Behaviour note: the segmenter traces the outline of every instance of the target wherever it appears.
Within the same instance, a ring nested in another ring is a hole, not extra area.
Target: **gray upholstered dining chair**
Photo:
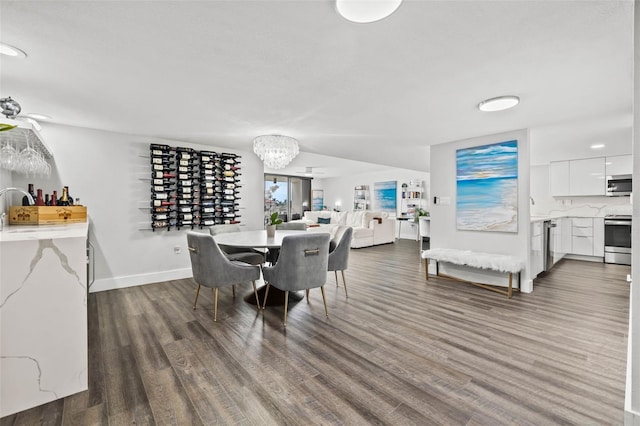
[[[254,265],[262,265],[265,261],[265,255],[257,250],[234,247],[225,247],[221,249],[225,254],[229,260],[234,260],[243,262]],[[240,226],[236,224],[222,224],[209,227],[209,233],[213,236],[225,233],[237,232],[241,231]]]
[[[345,275],[344,271],[348,268],[348,264],[351,242],[353,234],[353,227],[341,225],[337,228],[335,237],[330,241],[328,261],[328,271],[335,271],[336,287],[339,284],[337,271],[341,271],[346,298],[348,295]]]
[[[298,230],[303,231],[307,229],[307,225],[303,222],[283,222],[283,223],[276,225],[276,230]],[[266,258],[267,262],[268,262],[272,265],[276,263],[279,255],[279,248],[273,248],[268,251]]]
[[[326,282],[330,234],[325,233],[302,233],[298,235],[292,235],[284,237],[277,263],[272,267],[263,266],[263,277],[267,284],[262,308],[265,308],[268,292],[271,285],[285,292],[284,319],[283,324],[286,328],[289,292],[294,291],[307,290],[313,288],[320,287],[322,293],[326,316],[328,316],[324,286]]]
[[[217,244],[211,235],[190,231],[187,234],[188,247],[192,268],[193,278],[197,285],[196,295],[193,307],[195,311],[201,285],[213,289],[214,294],[214,321],[217,321],[218,288],[223,287],[233,286],[235,297],[235,284],[248,281],[252,282],[258,310],[260,305],[255,282],[260,276],[260,267],[237,261],[229,260]]]

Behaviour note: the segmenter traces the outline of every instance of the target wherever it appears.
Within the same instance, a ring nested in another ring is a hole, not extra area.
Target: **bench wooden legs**
[[[425,258],[425,264],[426,280],[429,280],[429,259]]]
[[[452,276],[441,274],[438,269],[438,262],[436,259],[436,276],[441,277],[447,278],[455,281],[467,283],[489,290],[503,294],[507,295],[507,297],[511,300],[514,288],[513,287],[513,273],[509,273],[508,277],[509,281],[508,286],[506,290],[502,289],[505,287],[496,286],[488,284],[474,282],[460,279]],[[425,257],[425,266],[426,280],[429,280],[429,259]],[[518,288],[514,290],[519,290]]]

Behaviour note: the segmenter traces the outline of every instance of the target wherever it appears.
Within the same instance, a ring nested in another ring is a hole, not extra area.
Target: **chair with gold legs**
[[[348,296],[346,281],[344,272],[348,267],[348,263],[351,243],[353,232],[353,228],[348,226],[339,226],[336,231],[336,235],[330,242],[328,261],[328,271],[334,271],[337,287],[339,284],[337,271],[341,271],[342,278],[346,297]]]
[[[324,288],[326,281],[330,235],[326,233],[302,233],[298,235],[292,235],[284,237],[276,265],[263,267],[263,277],[267,284],[262,308],[264,309],[270,285],[285,292],[284,319],[283,324],[286,328],[289,295],[289,291],[299,291],[319,287],[322,293],[326,317],[328,317],[328,313]]]
[[[222,251],[211,235],[189,231],[187,237],[194,280],[197,284],[196,295],[193,307],[195,311],[201,285],[213,289],[214,294],[214,321],[217,321],[217,313],[218,291],[220,287],[233,287],[235,297],[235,284],[244,282],[252,281],[256,302],[258,309],[260,305],[255,281],[260,278],[260,267],[237,261],[229,260]]]

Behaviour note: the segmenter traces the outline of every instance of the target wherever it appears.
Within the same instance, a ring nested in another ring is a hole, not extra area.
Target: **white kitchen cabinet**
[[[571,218],[559,218],[554,220],[556,226],[553,233],[554,237],[554,240],[549,242],[552,246],[553,252],[553,262],[554,264],[561,260],[566,254],[571,252],[572,236]]]
[[[597,158],[563,161],[551,162],[549,169],[549,191],[552,196],[590,196],[605,195],[605,157],[599,157]]]
[[[570,160],[569,165],[569,191],[571,196],[582,196],[605,195],[605,161],[604,157],[578,160]]]
[[[604,218],[593,218],[593,256],[604,257],[604,240],[605,236],[604,225]]]
[[[557,162],[551,162],[549,170],[550,173],[549,178],[549,191],[552,196],[566,196],[570,195],[569,178],[569,161],[559,161]]]
[[[631,175],[633,172],[633,166],[632,155],[621,155],[617,156],[606,157],[605,161],[606,171],[606,176],[619,175]]]
[[[593,222],[592,218],[572,218],[572,254],[592,256],[593,254]]]
[[[531,245],[530,254],[531,272],[531,276],[535,277],[544,270],[544,230],[543,221],[531,222]]]

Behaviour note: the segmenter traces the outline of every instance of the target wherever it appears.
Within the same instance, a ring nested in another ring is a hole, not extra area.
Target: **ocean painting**
[[[385,212],[396,213],[396,204],[397,192],[396,188],[397,186],[396,181],[389,181],[385,182],[378,182],[374,183],[374,203],[375,209]]]
[[[323,210],[324,206],[323,190],[313,190],[312,193],[312,210],[314,211],[318,211]]]
[[[456,217],[458,230],[518,232],[518,149],[517,140],[513,140],[494,144],[457,150],[456,155],[457,180]]]

